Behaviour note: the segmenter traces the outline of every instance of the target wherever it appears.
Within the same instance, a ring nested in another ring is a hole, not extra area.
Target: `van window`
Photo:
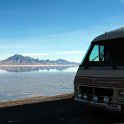
[[[89,56],[89,60],[90,62],[94,61],[98,62],[99,61],[104,61],[104,46],[102,45],[94,45],[93,50],[92,50],[90,55]]]
[[[124,39],[122,40],[123,39],[118,40],[120,39],[116,40],[112,40],[114,41],[108,43],[107,45],[106,43],[105,61],[107,61],[112,64],[115,65],[124,65]]]
[[[86,65],[84,64],[89,65],[121,65],[121,66],[123,65],[124,67],[124,38],[119,38],[121,39],[116,39],[105,41],[97,42],[100,44],[91,44],[91,46],[86,55],[83,62],[82,61],[82,66],[83,64]]]
[[[99,61],[99,45],[95,45],[93,48],[93,51],[92,49],[91,53],[89,57],[89,61]]]

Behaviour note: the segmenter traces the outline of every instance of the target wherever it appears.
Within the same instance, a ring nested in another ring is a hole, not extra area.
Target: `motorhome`
[[[77,102],[90,106],[103,108],[108,110],[117,111],[124,111],[124,29],[123,27],[109,32],[105,32],[104,34],[100,35],[94,39],[91,43],[91,44],[78,69],[74,80],[74,100]]]

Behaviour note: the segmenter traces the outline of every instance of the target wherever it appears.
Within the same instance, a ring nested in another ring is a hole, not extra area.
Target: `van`
[[[123,27],[113,31],[107,32],[95,38],[91,43],[91,44],[78,69],[74,80],[74,101],[90,106],[103,108],[109,110],[123,112],[124,110],[124,29]]]

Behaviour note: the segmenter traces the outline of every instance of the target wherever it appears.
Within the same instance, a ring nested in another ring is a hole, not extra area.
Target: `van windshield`
[[[114,40],[98,41],[100,42],[93,43],[82,64],[100,65],[101,64],[108,65],[112,64],[110,65],[124,65],[124,39],[114,39]]]

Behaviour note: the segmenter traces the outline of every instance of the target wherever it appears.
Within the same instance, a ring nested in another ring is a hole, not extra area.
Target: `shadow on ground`
[[[72,98],[68,99],[66,99],[53,101],[38,103],[26,105],[22,105],[13,107],[1,108],[0,111],[0,124],[40,124],[38,123],[45,124],[52,124],[50,123],[59,124],[100,124],[121,123],[124,122],[123,114],[111,113],[106,111],[84,107],[74,102]]]

